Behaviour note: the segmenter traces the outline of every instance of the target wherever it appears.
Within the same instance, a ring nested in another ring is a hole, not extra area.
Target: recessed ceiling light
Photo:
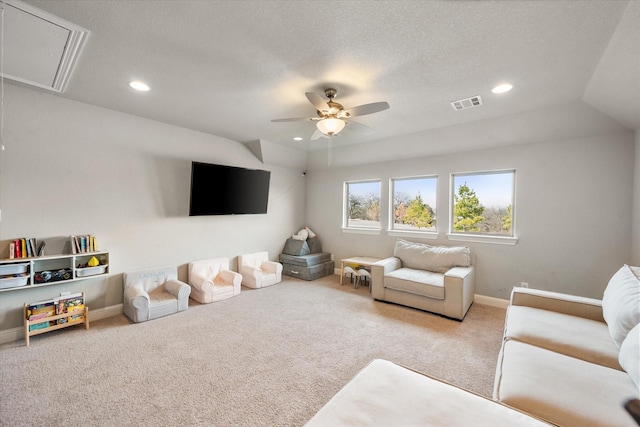
[[[130,83],[129,81],[129,86],[134,89],[140,91],[149,91],[150,89],[150,87],[146,84],[144,82],[138,81],[131,81]]]
[[[294,137],[293,140],[297,141],[301,141],[304,139],[301,137]]]
[[[504,83],[497,86],[492,89],[491,92],[495,94],[499,94],[504,93],[510,91],[513,87],[512,85],[508,83]]]

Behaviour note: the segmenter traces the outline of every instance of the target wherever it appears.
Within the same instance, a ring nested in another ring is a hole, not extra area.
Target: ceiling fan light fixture
[[[327,118],[317,122],[317,126],[318,130],[324,134],[330,136],[338,134],[339,132],[343,130],[346,124],[344,121],[336,118]]]

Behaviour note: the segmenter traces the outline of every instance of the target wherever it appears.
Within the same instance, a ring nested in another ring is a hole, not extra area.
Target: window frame
[[[348,233],[380,235],[382,228],[382,220],[379,218],[377,227],[369,227],[365,226],[357,227],[349,225],[349,193],[348,188],[350,184],[378,183],[379,188],[378,189],[380,205],[380,213],[382,213],[382,179],[378,178],[372,178],[374,179],[352,180],[343,182],[343,190],[342,203],[343,207],[342,222],[342,231]]]
[[[439,176],[436,174],[427,174],[425,175],[420,175],[401,177],[389,178],[389,183],[388,224],[387,235],[395,237],[410,237],[428,239],[438,239],[438,221],[437,214],[438,182]],[[434,229],[428,230],[404,230],[395,228],[395,182],[396,181],[416,179],[423,179],[425,178],[429,179],[431,178],[435,179],[435,201],[434,218],[436,225]]]
[[[516,168],[507,168],[505,169],[453,173],[450,173],[449,188],[449,209],[448,220],[449,222],[447,236],[448,240],[457,241],[476,242],[511,245],[515,245],[518,241],[516,223],[516,182],[517,172]],[[506,174],[508,173],[512,174],[511,201],[511,235],[501,235],[477,233],[466,233],[453,230],[454,221],[453,215],[455,204],[455,193],[456,191],[454,181],[456,177],[466,176]]]

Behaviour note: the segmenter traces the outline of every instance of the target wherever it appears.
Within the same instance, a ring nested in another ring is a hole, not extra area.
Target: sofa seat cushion
[[[309,427],[346,426],[529,426],[547,426],[547,424],[511,408],[430,377],[396,365],[388,361],[378,359],[373,361],[361,371],[334,396],[305,426]]]
[[[384,279],[384,287],[388,288],[414,294],[436,299],[444,299],[444,274],[409,268],[401,268],[385,274]]]
[[[499,357],[494,390],[494,398],[506,404],[537,416],[558,425],[587,427],[592,426],[638,426],[622,407],[625,402],[638,394],[638,390],[627,373],[561,354],[515,340],[509,340],[504,343]]]
[[[178,299],[173,295],[165,290],[163,285],[149,293],[150,302],[149,307],[149,320],[154,319],[176,313],[178,310]]]
[[[505,328],[505,338],[521,341],[563,354],[612,368],[621,370],[618,358],[618,348],[610,335],[606,323],[542,309],[523,306],[509,306]]]
[[[319,253],[315,253],[301,256],[295,256],[284,254],[279,255],[279,262],[304,267],[308,267],[324,263],[331,260],[331,254],[326,252]]]

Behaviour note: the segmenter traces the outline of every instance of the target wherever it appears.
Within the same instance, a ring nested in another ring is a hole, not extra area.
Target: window
[[[423,176],[421,177],[412,177],[397,179],[391,179],[391,199],[393,203],[391,207],[390,222],[390,229],[395,231],[436,232],[436,200],[437,176]]]
[[[380,229],[381,180],[369,181],[345,182],[344,191],[345,198],[344,201],[345,210],[344,221],[344,227],[349,228]]]
[[[506,170],[476,173],[452,174],[451,217],[450,233],[459,234],[504,237],[515,237],[514,204],[515,170]]]

